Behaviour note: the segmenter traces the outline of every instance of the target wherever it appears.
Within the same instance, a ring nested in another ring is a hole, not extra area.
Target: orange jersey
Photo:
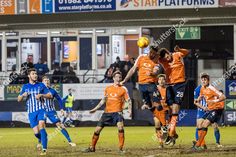
[[[164,110],[169,110],[169,108],[166,102],[166,87],[162,87],[158,85],[157,88],[160,93],[161,97],[161,103],[163,107]]]
[[[150,76],[150,72],[151,74],[155,68],[159,68],[159,65],[150,59],[148,55],[141,55],[137,58],[137,62],[136,60],[135,65],[137,66],[138,70],[138,83],[140,84],[155,83],[157,80],[157,76]]]
[[[167,76],[166,80],[168,84],[174,84],[178,83],[185,82],[185,70],[183,58],[184,57],[188,54],[188,51],[186,50],[182,52],[176,52],[172,53],[173,61],[172,59],[172,62],[163,61],[161,58],[159,61],[162,65],[165,71],[165,73]]]
[[[219,109],[224,109],[225,102],[223,101],[216,103],[216,108]]]
[[[219,92],[216,88],[211,85],[210,85],[207,87],[202,86],[200,92],[200,97],[203,96],[204,96],[204,97],[206,101],[210,101],[218,99],[218,98],[223,94]],[[219,105],[218,103],[208,104],[207,105],[209,110],[212,110],[219,109],[218,107]]]
[[[129,99],[128,91],[126,87],[118,85],[111,85],[105,88],[104,96],[106,97],[106,104],[105,111],[106,113],[117,112],[121,112],[123,109],[124,101]]]

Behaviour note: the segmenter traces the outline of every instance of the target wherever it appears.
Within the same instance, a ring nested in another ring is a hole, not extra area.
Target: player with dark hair
[[[150,50],[148,54],[143,54],[138,57],[135,63],[128,73],[124,80],[121,82],[121,86],[122,85],[128,81],[136,71],[137,69],[138,71],[138,78],[139,90],[141,93],[144,105],[143,104],[142,109],[149,109],[158,108],[156,109],[160,111],[163,109],[161,104],[160,101],[161,99],[160,94],[156,87],[157,77],[160,67],[159,68],[158,60],[159,56],[158,51],[159,50],[158,46],[150,46]]]
[[[129,103],[128,108],[131,115],[131,101],[128,94],[126,87],[120,85],[122,78],[121,72],[117,71],[113,73],[113,76],[114,84],[106,87],[103,98],[96,107],[91,110],[90,109],[90,113],[93,113],[97,111],[101,106],[105,104],[105,110],[95,129],[92,139],[92,141],[88,149],[85,150],[85,152],[95,152],[95,150],[96,144],[99,138],[100,133],[105,126],[110,125],[117,125],[118,129],[119,147],[120,154],[126,152],[123,150],[125,137],[124,136],[124,119],[122,113],[122,112],[125,107],[124,102]]]
[[[187,49],[180,48],[179,46],[175,46],[174,51],[172,53],[165,48],[161,48],[159,51],[160,55],[159,61],[162,65],[165,71],[167,83],[169,86],[171,91],[170,94],[171,94],[169,99],[168,97],[169,104],[171,104],[171,109],[172,113],[171,118],[169,125],[169,135],[167,139],[166,140],[165,144],[173,146],[175,144],[175,140],[179,137],[176,133],[176,127],[178,119],[178,115],[180,108],[181,103],[182,103],[185,90],[186,83],[185,76],[185,71],[183,59],[189,52]]]
[[[203,117],[202,117],[204,120],[198,130],[199,136],[199,138],[197,142],[193,147],[192,149],[195,150],[201,150],[203,145],[204,143],[205,145],[205,140],[204,140],[207,133],[208,127],[210,125],[216,122],[220,119],[223,112],[224,106],[224,104],[219,102],[221,102],[224,101],[226,97],[225,96],[223,93],[219,92],[216,88],[211,85],[210,84],[210,77],[208,74],[205,73],[201,74],[201,78],[202,86],[200,90],[200,95],[196,101],[195,103],[199,103],[203,98],[206,100],[207,106],[207,110],[209,110],[209,111],[205,113]]]
[[[37,73],[35,69],[29,69],[28,72],[29,83],[25,84],[24,84],[18,97],[18,102],[23,101],[24,98],[26,98],[26,101],[28,116],[31,128],[32,128],[36,137],[40,140],[41,140],[42,146],[42,151],[39,155],[46,155],[47,145],[48,140],[47,139],[47,134],[45,128],[46,113],[45,112],[43,102],[44,104],[44,98],[50,99],[52,96],[48,89],[43,83],[37,82],[38,77]]]

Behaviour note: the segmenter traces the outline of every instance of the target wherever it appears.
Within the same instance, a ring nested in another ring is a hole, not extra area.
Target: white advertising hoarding
[[[68,94],[68,89],[71,89],[74,97],[74,99],[78,100],[95,99],[101,99],[104,95],[104,91],[106,87],[107,86],[111,84],[106,84],[102,83],[100,84],[63,84],[63,97],[67,96]]]
[[[215,8],[219,6],[219,1],[217,0],[116,0],[116,10],[142,10],[161,9],[184,9],[189,8],[187,9],[206,8]]]
[[[85,110],[83,111],[73,111],[72,114],[72,118],[73,120],[86,121],[99,121],[104,111],[103,110],[99,110],[94,113],[89,113],[89,110]],[[29,123],[28,117],[28,113],[26,112],[12,112],[12,121],[17,121],[25,123]],[[124,109],[123,114],[124,119],[131,119],[130,115],[128,111],[129,110],[125,110]],[[57,111],[58,116],[62,121],[63,116],[61,115],[60,111]],[[51,124],[51,122],[48,118],[46,122]]]

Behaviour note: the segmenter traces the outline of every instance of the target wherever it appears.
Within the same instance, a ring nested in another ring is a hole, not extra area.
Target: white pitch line
[[[0,134],[0,137],[6,135],[20,135],[29,134],[33,134],[30,132],[22,132],[16,133],[18,132],[14,133],[10,133]]]

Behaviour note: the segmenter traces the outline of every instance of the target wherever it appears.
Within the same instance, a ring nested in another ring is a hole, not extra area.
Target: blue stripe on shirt
[[[194,99],[198,99],[198,98],[200,95],[200,91],[202,86],[200,84],[196,89],[195,87],[194,94]],[[204,98],[202,99],[201,99],[200,103],[203,107],[207,107],[206,99]],[[199,111],[203,111],[203,109],[199,108],[198,109]]]
[[[55,108],[54,99],[58,99],[57,100],[59,104],[59,108],[62,109],[63,109],[62,100],[58,93],[57,93],[55,89],[48,87],[50,88],[48,88],[53,97],[52,99],[45,99],[45,104],[44,102],[45,109],[47,112],[51,111],[55,111]]]
[[[28,95],[27,100],[26,98],[27,111],[28,113],[32,113],[37,111],[41,109],[43,109],[43,104],[42,100],[36,100],[36,95],[41,94],[45,94],[49,93],[49,91],[46,86],[42,83],[36,82],[37,83],[33,84],[28,83],[24,85],[23,86],[21,90],[20,95],[22,95],[26,92]]]

